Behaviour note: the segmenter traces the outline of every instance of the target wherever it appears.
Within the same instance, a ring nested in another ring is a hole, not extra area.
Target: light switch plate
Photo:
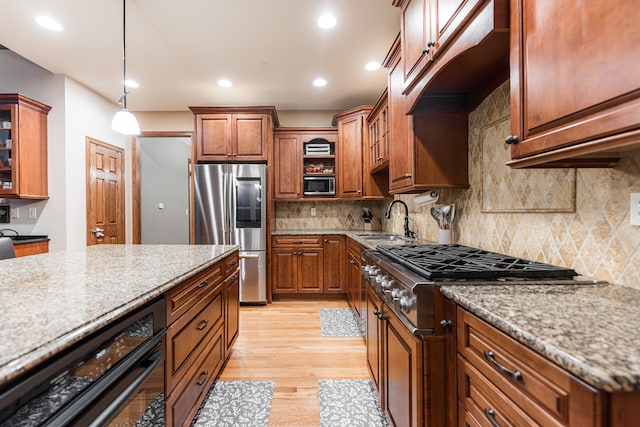
[[[631,193],[630,198],[630,224],[636,226],[640,226],[640,193]]]
[[[311,208],[311,212],[310,213],[312,217],[315,217],[316,215],[316,208]]]
[[[17,208],[11,208],[11,219],[19,219],[20,215],[19,214],[19,208],[15,207]]]
[[[36,219],[37,217],[37,211],[35,207],[30,207],[28,210],[28,215],[29,219]]]

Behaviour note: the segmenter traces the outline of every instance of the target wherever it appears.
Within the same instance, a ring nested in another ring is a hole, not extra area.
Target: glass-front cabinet
[[[39,199],[48,199],[47,162],[47,116],[51,107],[19,94],[0,94],[0,197]]]

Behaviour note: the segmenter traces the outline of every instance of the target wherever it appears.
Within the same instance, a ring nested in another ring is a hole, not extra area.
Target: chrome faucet
[[[389,205],[386,212],[385,216],[386,220],[391,218],[391,212],[392,208],[395,203],[399,203],[403,205],[405,209],[404,226],[404,237],[415,239],[417,234],[409,229],[409,210],[407,204],[403,201],[399,199],[394,199]]]

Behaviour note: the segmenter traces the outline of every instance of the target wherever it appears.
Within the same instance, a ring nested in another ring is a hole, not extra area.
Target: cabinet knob
[[[450,320],[441,320],[440,322],[440,326],[444,329],[451,329],[452,327],[452,321]]]
[[[511,145],[516,144],[520,141],[519,140],[518,136],[512,135],[505,137],[505,143]]]
[[[412,176],[412,174],[410,173],[406,173],[404,177],[407,178],[411,178]]]
[[[421,53],[425,55],[429,53],[429,48],[423,48],[421,52]]]
[[[422,54],[428,54],[431,48],[435,46],[435,42],[431,41],[430,41],[427,43],[427,47],[422,49]]]

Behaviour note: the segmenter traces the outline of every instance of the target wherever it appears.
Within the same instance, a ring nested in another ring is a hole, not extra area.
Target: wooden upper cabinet
[[[367,117],[367,121],[369,132],[369,149],[368,156],[364,157],[368,160],[365,164],[365,171],[368,164],[369,173],[375,173],[388,166],[389,159],[388,155],[389,151],[389,133],[388,118],[389,114],[388,103],[388,90],[386,88]]]
[[[403,60],[403,82],[408,86],[412,83],[431,60],[431,56],[428,51],[436,44],[432,34],[431,9],[431,0],[407,0],[402,8],[401,15],[402,56]]]
[[[231,162],[254,161],[267,161],[270,142],[272,138],[273,127],[278,125],[278,119],[274,107],[190,107],[195,116],[195,135],[196,139],[195,152],[195,161],[227,161]]]
[[[365,118],[372,106],[363,106],[336,115],[334,119],[338,127],[338,143],[337,152],[339,168],[338,169],[338,190],[340,198],[357,198],[362,197],[363,191],[363,160],[362,155],[364,142],[368,140],[365,128]]]
[[[18,94],[0,94],[0,197],[15,198],[48,199],[47,115],[51,107],[34,100]]]
[[[609,2],[586,2],[575,0],[558,1],[550,0],[511,0],[511,116],[512,130],[511,141],[512,167],[548,166],[607,166],[615,162],[616,151],[640,146],[640,57],[638,53],[640,34],[638,3],[634,0],[617,0]]]

